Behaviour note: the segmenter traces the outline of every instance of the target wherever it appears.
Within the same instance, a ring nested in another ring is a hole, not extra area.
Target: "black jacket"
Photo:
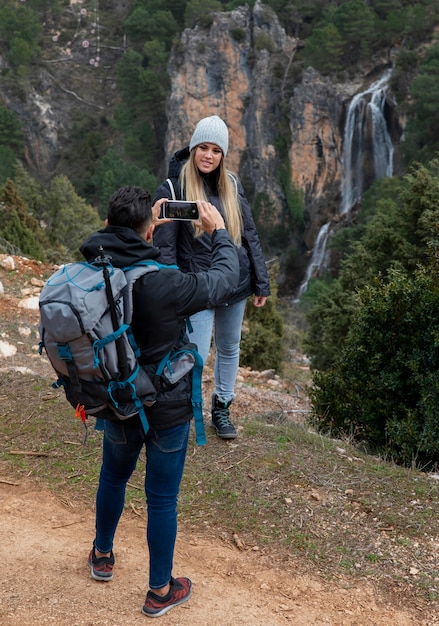
[[[184,273],[173,267],[164,267],[156,272],[147,273],[136,281],[133,288],[133,309],[132,330],[141,353],[140,363],[153,379],[156,366],[167,352],[188,339],[185,335],[185,321],[188,316],[212,306],[225,299],[237,287],[238,261],[235,247],[225,229],[216,231],[210,236],[212,248],[212,263],[208,272]],[[99,256],[101,245],[115,267],[125,268],[143,260],[157,260],[160,251],[149,244],[130,228],[108,226],[93,234],[82,246],[81,251],[87,261],[92,262]],[[157,429],[169,428],[190,420],[192,416],[191,395],[191,377],[188,376],[175,386],[160,393],[155,405],[147,410],[147,418],[151,427]]]
[[[242,245],[237,248],[239,263],[239,283],[234,293],[228,296],[221,304],[231,304],[239,301],[253,294],[260,296],[270,296],[269,276],[267,272],[260,242],[249,205],[240,182],[234,176],[237,186],[238,198],[243,220]],[[207,270],[210,266],[212,255],[210,236],[204,234],[199,237],[195,237],[192,225],[187,222],[174,221],[163,225],[154,233],[154,244],[160,248],[161,260],[169,264],[177,264],[183,272],[195,272]],[[182,166],[189,156],[188,147],[176,152],[170,162],[168,176],[172,181],[177,199],[182,199],[178,179]],[[219,199],[215,184],[210,176],[204,176],[205,188],[207,198],[219,211],[224,218],[224,213]],[[154,202],[165,197],[172,199],[171,191],[166,181],[159,186],[154,198]]]

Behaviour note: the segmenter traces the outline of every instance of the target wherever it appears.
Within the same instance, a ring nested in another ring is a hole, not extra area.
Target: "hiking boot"
[[[112,551],[111,552],[110,557],[97,557],[95,552],[95,548],[94,544],[88,558],[88,564],[91,570],[91,574],[94,579],[100,581],[110,581],[113,577],[113,568],[115,561],[114,555]]]
[[[237,432],[229,418],[229,408],[232,401],[222,403],[214,393],[212,396],[212,409],[211,413],[212,419],[212,425],[215,429],[218,436],[223,439],[233,439],[237,437]]]
[[[160,596],[150,589],[147,593],[145,603],[142,609],[142,614],[152,617],[159,617],[163,615],[168,611],[174,607],[185,602],[190,597],[192,589],[192,584],[190,578],[171,578],[169,592],[164,596]]]

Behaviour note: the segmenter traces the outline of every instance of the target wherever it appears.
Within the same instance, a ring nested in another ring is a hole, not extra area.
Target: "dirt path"
[[[40,626],[48,624],[63,626],[123,626],[150,623],[140,612],[147,586],[147,559],[144,547],[144,520],[126,510],[118,530],[115,550],[117,562],[114,579],[109,583],[100,583],[92,580],[86,562],[93,531],[94,519],[92,510],[81,510],[59,500],[47,492],[40,492],[31,482],[18,485],[0,485],[1,508],[0,517],[1,536],[0,553],[2,566],[0,574],[0,623],[4,626]],[[162,626],[231,626],[237,624],[248,626],[273,626],[291,624],[298,626],[322,625],[341,626],[404,626],[436,623],[428,619],[424,623],[405,612],[386,605],[375,596],[373,587],[356,585],[349,589],[335,589],[318,580],[261,567],[257,553],[240,551],[210,537],[190,535],[180,526],[175,559],[175,575],[188,575],[193,580],[194,590],[190,600],[161,618]]]

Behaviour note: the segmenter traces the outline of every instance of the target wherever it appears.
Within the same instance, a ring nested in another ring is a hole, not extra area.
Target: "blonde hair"
[[[219,197],[224,214],[224,218],[227,230],[236,246],[241,245],[242,225],[242,215],[237,194],[236,181],[233,180],[230,174],[226,169],[224,163],[224,158],[222,158],[218,167],[218,179],[217,184]],[[198,200],[208,200],[205,192],[203,179],[200,174],[195,162],[195,148],[190,153],[190,157],[183,166],[179,177],[182,196],[187,200],[193,201]],[[195,236],[202,234],[201,229],[195,227]]]

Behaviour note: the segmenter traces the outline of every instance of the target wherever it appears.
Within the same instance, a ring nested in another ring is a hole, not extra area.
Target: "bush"
[[[1,251],[14,250],[14,254],[24,255],[41,261],[45,261],[45,252],[42,241],[42,236],[38,221],[29,214],[23,200],[19,195],[13,182],[9,178],[2,189],[0,187],[0,237],[2,241]]]
[[[437,407],[439,403],[439,385],[437,374],[439,363],[439,264],[436,257],[428,269],[420,269],[412,279],[402,272],[392,271],[387,282],[378,278],[373,285],[365,287],[359,294],[359,307],[338,358],[333,367],[324,372],[315,372],[313,376],[314,385],[311,394],[314,424],[321,431],[340,437],[351,437],[357,442],[364,442],[374,451],[390,457],[396,462],[410,466],[414,463],[424,466],[439,463],[439,423],[437,419]]]
[[[241,365],[250,367],[255,370],[275,369],[277,372],[281,372],[284,353],[283,346],[283,337],[284,333],[282,317],[276,307],[277,297],[276,279],[279,269],[277,263],[270,271],[270,283],[271,295],[263,308],[257,308],[253,306],[253,296],[248,299],[244,321],[241,343],[240,361]]]

